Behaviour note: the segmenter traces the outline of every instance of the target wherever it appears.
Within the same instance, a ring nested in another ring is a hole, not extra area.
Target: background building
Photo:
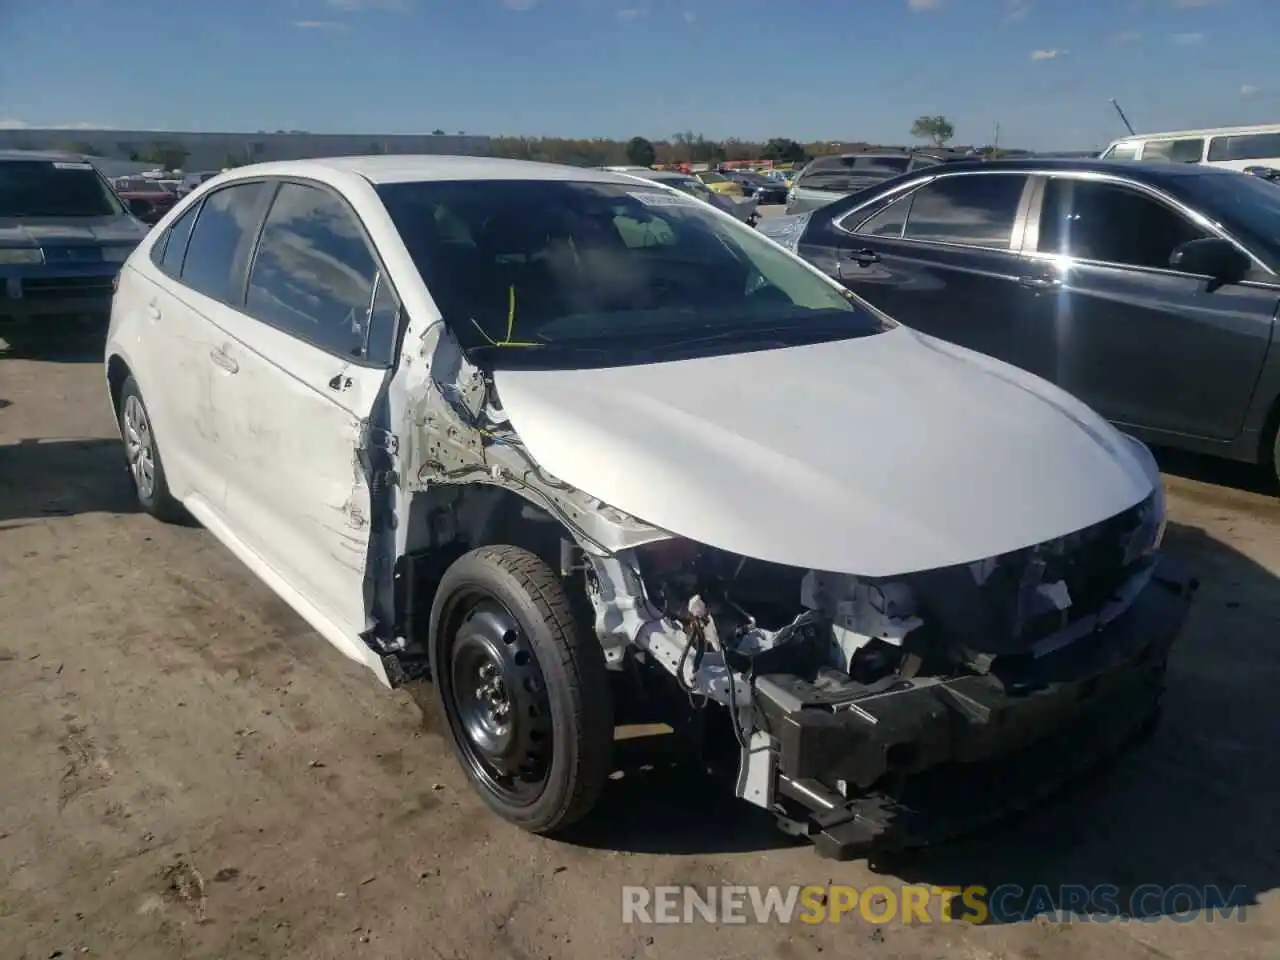
[[[66,150],[121,161],[137,161],[148,165],[189,170],[207,170],[248,163],[325,156],[419,153],[465,155],[488,155],[490,148],[489,136],[433,134],[313,134],[299,131],[266,133],[202,133],[176,131],[48,129],[0,129],[0,149],[37,150]]]

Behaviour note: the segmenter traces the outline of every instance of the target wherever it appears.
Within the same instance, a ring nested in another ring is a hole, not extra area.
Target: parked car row
[[[162,519],[191,513],[334,646],[392,686],[427,677],[461,768],[490,809],[528,831],[560,833],[594,808],[612,771],[615,711],[636,690],[672,707],[667,721],[740,796],[834,857],[929,841],[1026,806],[1113,752],[1155,718],[1167,662],[1195,587],[1160,551],[1166,521],[1162,481],[1149,450],[1050,380],[1090,386],[1084,353],[1049,353],[1048,378],[895,322],[895,311],[946,335],[990,328],[989,346],[1025,342],[1014,312],[1084,347],[1106,339],[1124,355],[1104,371],[1125,391],[1172,376],[1186,393],[1178,408],[1247,403],[1206,368],[1220,364],[1277,387],[1261,352],[1276,264],[1249,214],[1215,206],[1231,185],[1136,179],[1099,169],[930,165],[880,190],[789,221],[786,248],[713,209],[697,191],[654,172],[615,172],[491,159],[382,156],[241,167],[178,202],[130,255],[120,276],[105,353],[105,383],[141,506]],[[1141,345],[1052,309],[1063,290],[1119,311],[1145,295],[1128,268],[1107,262],[1132,244],[1188,326],[1179,335],[1140,315]],[[1134,193],[1123,215],[1187,219],[1170,267],[1144,233],[1107,220],[1120,239],[1094,229],[1093,186]],[[1108,247],[1079,249],[1075,226]],[[1178,366],[1198,344],[1204,368]]]

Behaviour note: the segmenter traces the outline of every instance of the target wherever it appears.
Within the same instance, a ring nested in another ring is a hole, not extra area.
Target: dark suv
[[[915,151],[889,151],[856,153],[817,158],[808,164],[797,177],[787,198],[787,214],[796,214],[810,211],[899,175],[954,160],[966,159],[964,155],[942,150],[925,150]]]

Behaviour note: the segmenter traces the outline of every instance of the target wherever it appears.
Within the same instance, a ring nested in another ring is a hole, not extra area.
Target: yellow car
[[[741,199],[744,195],[742,187],[739,183],[715,171],[696,172],[694,176],[715,193],[731,197],[735,199]]]

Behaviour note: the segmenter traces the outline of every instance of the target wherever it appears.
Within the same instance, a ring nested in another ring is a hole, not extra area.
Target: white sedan
[[[1001,363],[904,329],[753,229],[675,190],[623,174],[492,159],[379,156],[238,167],[201,185],[164,217],[128,260],[118,281],[105,357],[106,379],[142,507],[165,520],[192,514],[333,645],[391,686],[430,676],[456,753],[480,796],[495,812],[533,832],[559,832],[590,811],[612,769],[616,698],[636,689],[675,691],[677,730],[693,716],[707,760],[727,757],[734,790],[834,857],[925,838],[969,802],[981,820],[1108,750],[1153,715],[1168,653],[1184,618],[1190,588],[1158,554],[1165,516],[1159,476],[1148,451],[1055,387]],[[903,818],[899,785],[953,769],[985,770],[1049,739],[1057,745],[1044,776],[1001,779],[998,799],[945,792],[947,816]]]

